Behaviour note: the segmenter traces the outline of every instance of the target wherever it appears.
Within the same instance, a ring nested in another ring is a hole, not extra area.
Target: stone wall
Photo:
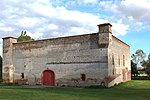
[[[55,75],[55,81],[56,79],[55,85],[67,85],[66,81],[67,82],[70,82],[69,85],[76,85],[80,86],[84,84],[85,85],[97,84],[101,84],[101,79],[102,81],[106,75],[107,77],[107,63],[108,59],[107,54],[107,48],[99,48],[98,43],[99,38],[97,33],[94,34],[77,36],[76,36],[52,39],[41,40],[28,42],[20,43],[14,43],[13,46],[13,61],[15,69],[14,74],[14,78],[17,80],[21,79],[21,73],[24,73],[26,79],[28,80],[27,83],[32,84],[41,84],[41,82],[42,72],[47,69],[54,71]],[[86,76],[86,80],[84,81],[81,80],[81,74],[85,74]]]
[[[119,84],[117,83],[124,82],[130,80],[131,80],[131,73],[130,58],[130,46],[120,40],[114,36],[112,34],[112,38],[109,45],[108,52],[109,57],[108,60],[109,64],[108,62],[108,76],[116,77],[114,78],[115,80],[109,85]]]

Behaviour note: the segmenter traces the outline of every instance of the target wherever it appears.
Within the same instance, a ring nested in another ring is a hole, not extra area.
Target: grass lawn
[[[133,80],[135,81],[131,81],[124,83],[120,84],[117,86],[110,88],[61,88],[57,87],[47,88],[22,88],[18,86],[16,87],[18,88],[6,88],[1,86],[0,89],[0,100],[150,100],[150,80]]]

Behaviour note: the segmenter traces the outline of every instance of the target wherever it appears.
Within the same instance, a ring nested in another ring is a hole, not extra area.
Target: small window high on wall
[[[81,80],[84,81],[86,80],[86,75],[85,74],[81,74]]]
[[[24,73],[21,73],[21,78],[24,79]]]

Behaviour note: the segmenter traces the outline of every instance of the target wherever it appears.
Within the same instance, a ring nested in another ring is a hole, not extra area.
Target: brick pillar
[[[3,38],[3,61],[2,74],[3,72],[2,77],[4,82],[13,82],[13,74],[14,70],[13,61],[13,43],[16,43],[17,41],[17,39],[13,37],[7,37]]]

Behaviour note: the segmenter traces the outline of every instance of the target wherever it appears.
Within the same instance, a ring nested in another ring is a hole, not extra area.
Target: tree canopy
[[[131,72],[134,76],[135,77],[138,73],[137,68],[137,64],[135,63],[131,60]]]
[[[34,40],[34,39],[27,35],[26,31],[22,31],[20,36],[18,37],[17,42],[23,42],[30,41]]]
[[[138,75],[139,74],[137,68],[137,66],[143,65],[145,62],[146,54],[142,51],[144,50],[139,49],[134,53],[136,54],[132,54],[131,59],[132,57],[131,64],[131,72],[134,76],[134,77]]]
[[[148,76],[150,77],[150,53],[148,56],[148,60],[143,63],[144,68],[145,66],[145,71]]]
[[[132,54],[131,59],[132,57],[131,64],[131,69],[132,73],[134,76],[138,74],[137,67],[139,64],[145,68],[145,72],[150,78],[150,54],[148,55],[148,59],[146,60],[145,61],[146,55],[147,54],[142,51],[144,50],[139,49],[134,53],[136,54]]]
[[[131,59],[132,57],[132,61],[138,65],[139,64],[141,64],[145,61],[146,55],[147,54],[142,51],[144,50],[139,49],[134,53],[136,54],[132,54]]]

